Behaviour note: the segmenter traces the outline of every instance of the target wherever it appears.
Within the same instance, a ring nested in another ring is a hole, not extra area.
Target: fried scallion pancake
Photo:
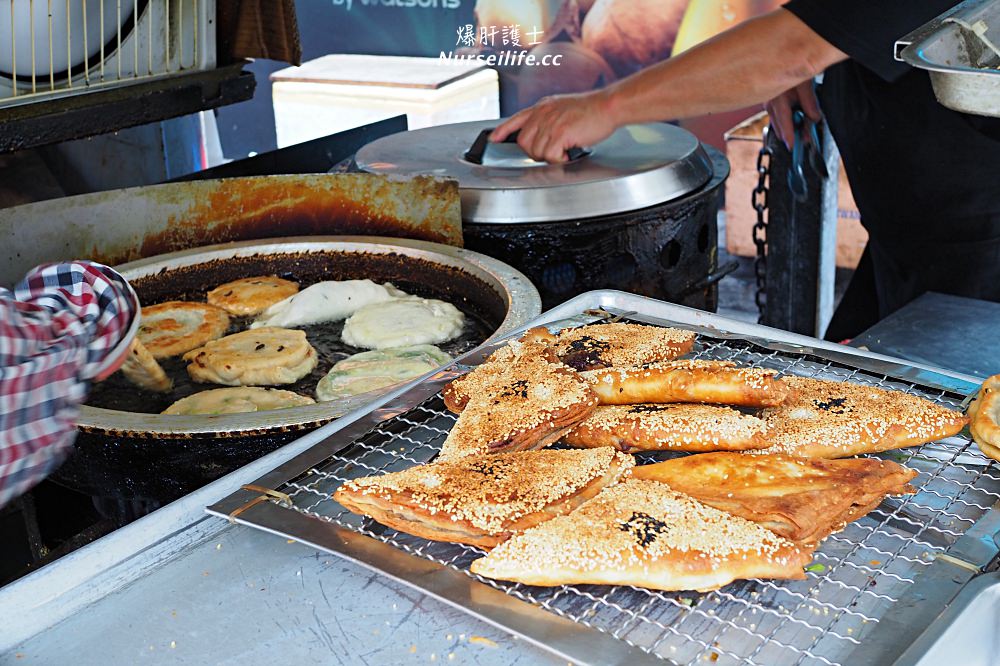
[[[219,307],[236,316],[250,316],[259,314],[271,306],[298,293],[299,285],[295,282],[283,279],[272,275],[245,278],[226,283],[208,292],[206,299],[209,304]]]
[[[250,413],[314,404],[314,399],[289,391],[268,388],[250,387],[233,387],[202,391],[176,401],[161,413],[175,415],[208,415]]]
[[[123,374],[130,382],[143,389],[155,392],[166,393],[172,390],[173,382],[157,361],[141,342],[136,338],[132,342],[128,353],[120,369]]]
[[[795,544],[746,519],[712,508],[659,482],[633,479],[610,487],[566,517],[558,517],[511,538],[471,565],[471,572],[490,578],[543,586],[570,584],[630,585],[663,590],[715,590],[737,579],[754,578],[803,579],[803,567],[810,562],[814,546]]]
[[[411,297],[370,304],[358,310],[346,320],[341,337],[346,344],[361,348],[382,350],[415,345],[444,343],[459,337],[462,333],[466,316],[452,304],[444,301]]]
[[[689,456],[635,468],[633,475],[637,478],[659,481],[668,484],[671,489],[691,496],[703,503],[755,522],[783,537],[798,543],[815,543],[865,515],[881,503],[886,496],[914,492],[909,483],[918,473],[893,462],[867,458],[831,460],[804,458],[780,454],[756,455],[721,452]]]
[[[1000,404],[1000,375],[994,375],[986,380],[981,387],[976,399],[969,405],[968,412],[970,419],[970,430],[973,437],[982,452],[987,456],[996,460],[1000,460]]]
[[[631,368],[612,368],[581,373],[590,381],[602,405],[653,403],[697,403],[759,407],[780,405],[788,395],[788,388],[773,370],[739,367],[730,362],[692,360],[653,363]]]
[[[670,450],[692,452],[723,451],[739,451],[764,448],[768,445],[764,435],[765,426],[762,420],[729,407],[689,404],[640,404],[600,406],[596,408],[593,414],[566,435],[562,441],[571,446],[587,448],[591,447],[612,446],[623,452]]]
[[[197,382],[236,386],[281,385],[294,383],[311,372],[318,363],[316,351],[307,341],[305,331],[266,327],[243,331],[211,342],[184,355],[184,360],[188,362],[188,374]]]
[[[436,462],[399,472],[349,481],[336,491],[334,499],[352,512],[370,517],[382,524],[397,530],[432,540],[467,544],[490,549],[512,536],[554,517],[566,514],[626,476],[634,464],[630,456],[605,448],[588,451],[546,450],[479,456],[451,462]]]
[[[559,361],[549,346],[535,342],[514,342],[509,345],[512,357],[491,377],[489,388],[477,392],[469,398],[441,449],[440,459],[454,459],[469,455],[538,449],[558,441],[568,430],[589,416],[598,402],[587,381]]]
[[[199,347],[224,335],[230,324],[229,315],[224,310],[205,303],[170,301],[160,304],[143,307],[140,314],[142,318],[137,337],[155,359],[160,359],[180,355]]]
[[[330,371],[319,382],[316,388],[317,398],[322,401],[332,401],[388,387],[412,379],[450,362],[452,358],[436,347],[429,345],[419,345],[378,351],[369,351],[353,355],[336,363]]]
[[[576,370],[582,371],[615,367],[634,367],[648,363],[673,360],[691,351],[695,340],[695,333],[673,328],[627,323],[597,324],[564,330],[550,339],[561,362]]]
[[[837,458],[914,446],[938,440],[958,433],[968,421],[965,416],[920,397],[898,391],[886,390],[860,384],[799,377],[785,377],[785,381],[792,390],[792,395],[784,404],[763,411],[760,415],[768,424],[768,438],[773,444],[762,453],[784,453],[808,457]]]

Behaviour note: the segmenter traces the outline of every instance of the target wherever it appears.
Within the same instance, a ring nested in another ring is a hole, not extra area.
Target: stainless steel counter
[[[853,346],[926,364],[939,366],[983,378],[1000,372],[1000,303],[996,303],[935,293],[926,293],[892,314],[852,341]]]
[[[313,549],[241,527],[227,527],[184,549],[175,559],[42,634],[15,646],[0,662],[22,664],[57,664],[72,661],[76,666],[149,663],[236,664],[396,664],[401,663],[522,664],[553,663],[552,658],[448,606],[415,593],[383,577]]]
[[[297,663],[394,664],[399,663],[554,664],[553,657],[455,609],[357,566],[293,542],[205,516],[204,507],[323,438],[334,423],[0,590],[0,664],[57,664],[71,662],[78,666],[117,664],[266,664]]]
[[[250,664],[267,663],[426,663],[447,662],[484,664],[557,663],[551,655],[408,587],[347,562],[287,540],[205,516],[204,509],[363,416],[361,410],[343,418],[5,588],[0,589],[0,663],[29,664],[186,663]],[[664,304],[672,318],[705,327],[719,326],[720,317]],[[836,351],[837,347],[789,334],[789,344],[812,344]],[[754,326],[728,322],[736,335],[756,330]],[[951,378],[956,389],[971,387],[968,381],[957,375]],[[375,407],[391,402],[404,388],[383,398]]]

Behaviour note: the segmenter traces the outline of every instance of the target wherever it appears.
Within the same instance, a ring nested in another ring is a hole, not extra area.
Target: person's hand
[[[815,93],[813,81],[809,80],[783,93],[770,101],[765,105],[770,118],[771,126],[788,149],[792,150],[795,134],[792,115],[795,108],[800,108],[811,121],[816,122],[822,121],[822,114]]]
[[[518,144],[532,159],[554,163],[566,162],[568,149],[593,145],[609,137],[617,128],[608,109],[608,96],[603,90],[588,93],[547,97],[539,101],[535,106],[521,111],[496,128],[489,138],[494,142],[500,142],[519,129]]]

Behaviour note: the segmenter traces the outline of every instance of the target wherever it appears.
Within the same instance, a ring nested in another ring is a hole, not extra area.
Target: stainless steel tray
[[[896,59],[929,72],[935,94],[942,104],[956,111],[981,115],[1000,117],[1000,55],[990,47],[1000,48],[1000,0],[967,0],[898,41],[895,48]]]
[[[488,346],[460,359],[456,367],[403,391],[371,413],[351,415],[333,436],[253,484],[285,494],[261,502],[262,490],[242,490],[207,509],[210,513],[308,544],[366,566],[460,608],[576,663],[611,663],[826,664],[888,663],[894,661],[971,578],[998,555],[993,536],[1000,528],[1000,468],[963,436],[886,455],[920,471],[914,482],[918,494],[889,499],[866,517],[827,539],[815,556],[823,571],[810,571],[805,581],[740,581],[713,593],[668,593],[628,587],[582,585],[541,588],[480,579],[468,573],[468,564],[482,554],[476,548],[431,542],[394,531],[349,513],[329,497],[347,479],[402,469],[431,460],[455,419],[443,406],[438,392],[447,381],[478,362],[491,350]],[[618,292],[602,291],[579,296],[530,324],[574,325],[596,320],[587,312],[599,307],[647,323],[680,325],[700,332],[696,358],[723,359],[805,375],[853,381],[910,391],[956,409],[976,386],[975,379]]]
[[[899,666],[937,666],[941,664],[961,664],[965,666],[991,666],[996,664],[1000,653],[1000,638],[996,630],[997,622],[1000,617],[1000,573],[991,573],[979,577],[965,587],[948,609],[943,612],[920,638],[908,648],[899,661]]]

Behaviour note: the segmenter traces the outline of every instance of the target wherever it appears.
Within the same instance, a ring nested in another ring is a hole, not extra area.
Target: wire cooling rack
[[[358,435],[346,446],[273,489],[289,498],[284,509],[308,518],[314,536],[316,525],[366,535],[410,556],[458,572],[513,599],[535,606],[601,638],[626,644],[637,655],[682,664],[859,664],[852,656],[903,596],[911,593],[923,573],[943,556],[947,559],[955,544],[1000,500],[1000,467],[980,453],[964,434],[924,446],[881,454],[920,472],[912,483],[917,493],[885,500],[877,509],[823,541],[803,581],[746,580],[709,593],[670,593],[625,586],[576,585],[546,588],[494,581],[467,573],[470,563],[485,553],[474,547],[432,542],[387,528],[369,519],[352,514],[331,499],[332,493],[347,480],[401,470],[433,460],[455,419],[437,393]],[[960,409],[963,395],[900,380],[808,354],[777,351],[743,340],[723,340],[700,336],[691,358],[733,361],[741,365],[775,369],[781,373],[861,383],[916,394],[953,409]],[[294,529],[282,529],[280,518],[264,528],[338,552],[338,548]],[[644,454],[638,462],[651,462],[671,454]],[[438,590],[438,596],[464,607],[466,603]],[[367,565],[380,568],[377,559]]]

